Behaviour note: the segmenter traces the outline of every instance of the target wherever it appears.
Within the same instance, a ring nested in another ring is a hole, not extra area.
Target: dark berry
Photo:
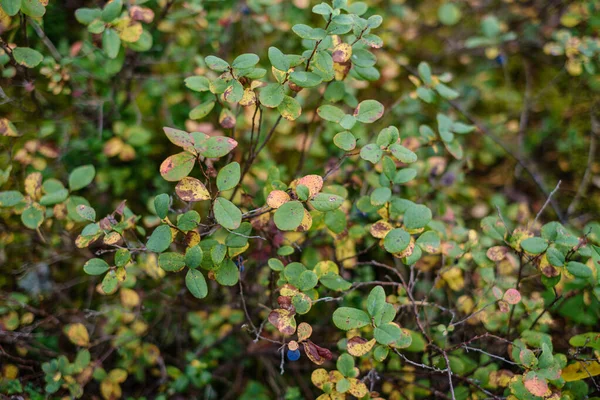
[[[290,350],[288,349],[287,353],[287,357],[289,361],[296,361],[299,359],[301,354],[299,350]]]

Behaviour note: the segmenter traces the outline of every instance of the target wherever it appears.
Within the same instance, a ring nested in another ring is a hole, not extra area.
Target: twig
[[[575,196],[567,209],[567,216],[570,216],[576,209],[581,199],[585,194],[588,188],[592,175],[592,168],[594,161],[598,158],[596,157],[597,145],[597,137],[600,137],[600,122],[595,115],[595,110],[593,109],[591,113],[591,126],[590,141],[587,164],[586,169]]]
[[[561,183],[560,179],[555,188],[548,196],[547,200],[537,214],[531,226],[535,226],[539,218],[548,204],[552,201],[552,197],[559,189]]]

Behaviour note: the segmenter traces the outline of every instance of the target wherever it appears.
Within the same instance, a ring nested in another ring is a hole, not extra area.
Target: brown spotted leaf
[[[303,322],[298,325],[297,331],[298,337],[298,341],[301,342],[305,340],[309,339],[312,333],[312,326],[305,322]]]
[[[185,177],[177,184],[175,189],[177,194],[182,200],[195,202],[197,201],[208,200],[211,198],[210,194],[203,183],[197,179],[192,177]]]
[[[488,250],[486,254],[489,259],[493,261],[499,261],[503,260],[506,256],[509,250],[508,247],[502,246],[495,246],[488,249]]]
[[[356,336],[348,340],[347,347],[348,353],[355,357],[359,357],[364,355],[370,351],[376,343],[376,339],[372,339],[368,342],[366,339]]]
[[[294,334],[296,327],[296,323],[294,318],[294,314],[289,311],[285,309],[276,309],[271,311],[268,317],[268,321],[279,331],[283,334],[288,336]]]
[[[278,208],[282,205],[290,200],[290,196],[284,191],[280,190],[275,190],[270,192],[268,196],[266,201],[268,206],[274,209]]]

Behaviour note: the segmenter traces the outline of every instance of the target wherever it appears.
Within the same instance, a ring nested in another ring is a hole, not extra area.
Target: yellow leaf
[[[569,365],[562,370],[561,376],[564,380],[568,382],[580,380],[595,376],[600,374],[600,363],[596,361],[588,362],[578,361],[574,363]]]
[[[195,178],[189,177],[185,177],[177,184],[175,189],[177,194],[182,200],[187,201],[198,201],[207,200],[211,198],[210,194],[202,182]]]
[[[131,289],[127,288],[122,288],[120,291],[120,297],[122,305],[126,308],[133,308],[139,305],[140,301],[140,298],[137,292]]]
[[[355,357],[359,357],[364,355],[370,351],[376,343],[376,339],[367,340],[358,336],[356,336],[348,340],[347,347],[348,353]]]
[[[24,183],[26,195],[27,193],[33,200],[37,200],[41,198],[42,192],[42,174],[38,172],[33,172],[27,176]]]
[[[73,323],[75,324],[70,324],[66,326],[64,331],[67,336],[71,342],[78,346],[85,347],[89,346],[89,335],[87,330],[85,326],[81,323]]]
[[[314,268],[314,271],[318,278],[322,278],[321,277],[329,272],[336,273],[334,274],[339,274],[339,268],[335,262],[331,261],[327,260],[329,261],[321,261],[316,264]]]
[[[371,225],[370,232],[373,237],[381,239],[385,238],[385,237],[389,231],[393,228],[392,226],[388,221],[384,220],[380,220]]]
[[[298,339],[301,342],[311,337],[312,331],[312,326],[305,322],[301,322],[303,323],[300,323],[297,329]]]
[[[341,43],[334,48],[332,55],[333,61],[339,63],[345,63],[349,61],[351,56],[352,56],[352,47],[350,44],[346,43]]]
[[[0,118],[0,135],[4,136],[15,137],[19,136],[15,127],[14,126],[8,119],[4,118]],[[2,10],[0,7],[0,33],[2,30],[1,28],[2,24]]]

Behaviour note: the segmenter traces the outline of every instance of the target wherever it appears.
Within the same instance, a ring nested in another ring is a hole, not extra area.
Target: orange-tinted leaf
[[[270,192],[267,198],[267,205],[272,208],[275,209],[279,208],[282,205],[290,200],[290,196],[284,191],[280,190],[275,190],[271,192]]]

